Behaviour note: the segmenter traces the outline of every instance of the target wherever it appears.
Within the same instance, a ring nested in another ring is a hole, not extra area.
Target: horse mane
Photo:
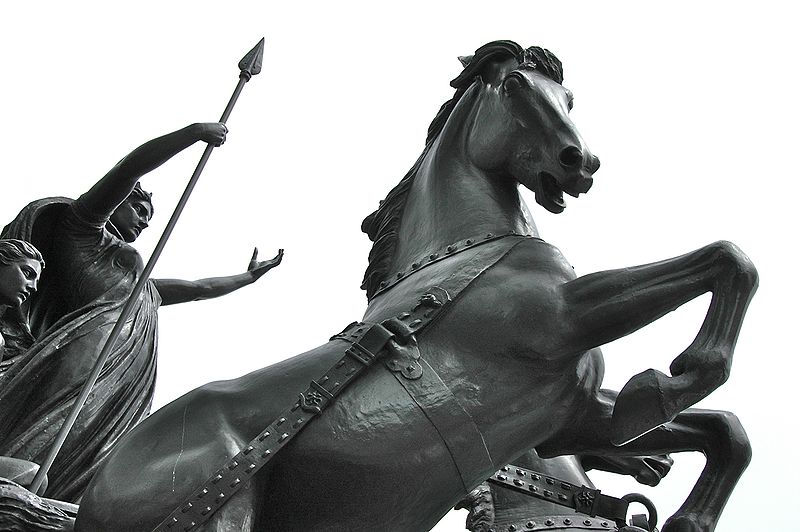
[[[473,56],[460,58],[464,66],[462,72],[449,83],[456,91],[453,97],[442,105],[428,128],[424,150],[411,168],[400,181],[379,204],[379,208],[362,220],[361,230],[368,235],[373,244],[369,254],[369,263],[365,272],[361,288],[366,290],[368,299],[372,298],[379,288],[382,280],[386,279],[389,273],[389,267],[397,245],[399,227],[410,188],[422,163],[434,142],[441,132],[455,107],[473,83],[481,79],[480,71],[487,62],[500,60],[510,57],[516,58],[519,64],[534,68],[560,84],[563,79],[562,65],[558,58],[548,50],[538,47],[523,48],[513,41],[501,40],[491,42],[478,48]]]

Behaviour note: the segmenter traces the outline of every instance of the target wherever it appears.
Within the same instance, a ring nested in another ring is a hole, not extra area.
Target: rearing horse
[[[711,532],[735,481],[746,466],[750,453],[741,426],[731,414],[682,411],[726,380],[737,335],[758,279],[753,265],[734,245],[722,242],[659,263],[578,277],[559,250],[537,238],[534,224],[518,192],[519,183],[536,192],[536,201],[554,214],[564,210],[563,191],[574,196],[588,191],[598,165],[568,116],[572,96],[562,85],[561,63],[548,51],[499,40],[479,49],[452,84],[457,92],[433,120],[425,150],[412,169],[362,227],[374,242],[364,284],[370,301],[363,320],[318,348],[231,381],[208,383],[156,412],[127,436],[102,466],[82,500],[75,531],[150,531],[284,410],[313,379],[328,383],[328,369],[350,360],[342,356],[363,328],[374,325],[393,337],[382,344],[383,359],[367,368],[207,522],[190,530],[427,531],[470,490],[503,465],[534,447],[542,456],[581,453],[646,455],[685,450],[703,450],[709,457],[703,477],[663,531]],[[708,290],[713,294],[709,312],[693,344],[672,364],[672,378],[652,370],[636,377],[621,394],[614,413],[615,399],[600,392],[604,361],[597,347],[638,329]],[[196,507],[225,496],[223,486],[197,496]]]

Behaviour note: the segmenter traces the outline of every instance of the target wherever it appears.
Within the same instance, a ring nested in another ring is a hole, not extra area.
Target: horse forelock
[[[457,104],[472,85],[481,78],[480,72],[489,61],[497,61],[506,58],[515,58],[519,64],[533,68],[560,84],[563,80],[562,64],[555,55],[546,49],[538,47],[523,48],[517,43],[507,40],[501,40],[488,43],[478,48],[473,56],[458,58],[466,63],[462,71],[450,84],[456,91],[453,97],[443,104],[429,126],[424,150],[413,166],[402,179],[388,194],[376,210],[363,220],[361,230],[368,235],[373,244],[369,254],[369,263],[365,272],[361,288],[366,290],[368,299],[372,298],[379,288],[381,282],[387,278],[399,237],[398,230],[411,186],[426,155],[446,124]]]

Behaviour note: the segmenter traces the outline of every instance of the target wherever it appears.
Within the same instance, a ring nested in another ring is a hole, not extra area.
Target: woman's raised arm
[[[82,197],[83,205],[95,214],[109,215],[128,197],[140,177],[158,167],[175,155],[198,141],[202,141],[218,146],[224,143],[227,130],[226,125],[219,123],[196,123],[150,141],[138,147],[120,161]]]

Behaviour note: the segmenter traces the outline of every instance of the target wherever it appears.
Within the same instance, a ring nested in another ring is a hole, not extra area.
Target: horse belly
[[[264,507],[258,529],[270,530],[363,531],[385,530],[390,531],[429,530],[464,494],[459,475],[442,441],[419,409],[385,369],[378,367],[375,372],[353,384],[348,392],[316,420],[284,450],[273,468],[258,480],[264,487]]]

